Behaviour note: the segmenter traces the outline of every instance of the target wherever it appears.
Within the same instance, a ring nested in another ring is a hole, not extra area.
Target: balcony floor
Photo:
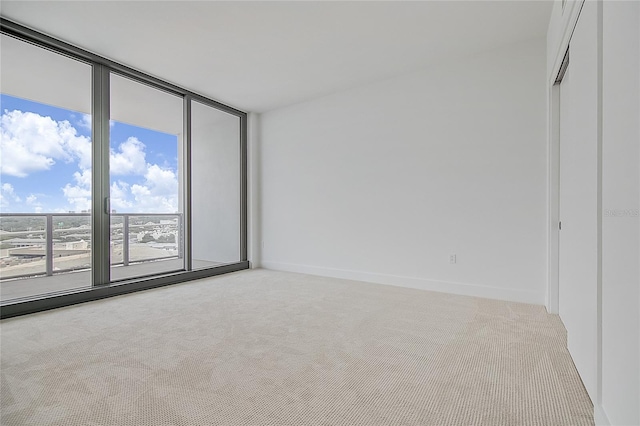
[[[80,271],[55,274],[51,276],[43,276],[12,279],[0,282],[0,302],[6,302],[14,299],[37,296],[56,292],[72,290],[90,287],[91,278],[89,269]],[[114,266],[111,270],[111,274],[114,281],[179,270],[183,269],[183,259],[173,259],[160,260],[131,264],[127,266]],[[198,260],[193,259],[193,269],[200,269],[222,265],[224,263]]]

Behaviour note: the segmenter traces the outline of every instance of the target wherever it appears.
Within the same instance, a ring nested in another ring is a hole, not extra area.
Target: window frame
[[[7,318],[109,297],[242,270],[249,269],[247,227],[248,215],[247,208],[248,204],[247,135],[247,113],[176,85],[34,30],[0,17],[0,33],[85,63],[92,66],[92,162],[97,171],[92,173],[92,281],[89,288],[44,294],[36,297],[10,300],[0,304],[0,318]],[[111,73],[123,76],[138,82],[183,98],[183,127],[184,135],[183,152],[184,158],[180,173],[183,181],[185,208],[183,213],[185,269],[181,271],[145,276],[123,281],[111,282],[110,277],[109,244],[110,239],[109,228],[110,215],[103,206],[109,196],[109,104],[110,100],[109,77]],[[193,231],[191,216],[191,107],[193,100],[237,117],[240,122],[240,177],[240,261],[204,269],[192,270],[191,245]]]

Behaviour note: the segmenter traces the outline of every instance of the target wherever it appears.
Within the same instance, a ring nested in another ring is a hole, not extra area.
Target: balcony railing
[[[0,213],[0,279],[3,280],[43,275],[50,276],[56,273],[90,269],[91,260],[91,232],[90,213]],[[112,213],[111,218],[111,266],[125,266],[164,259],[183,258],[183,223],[182,214],[151,213]],[[20,273],[20,269],[31,269],[27,272]]]

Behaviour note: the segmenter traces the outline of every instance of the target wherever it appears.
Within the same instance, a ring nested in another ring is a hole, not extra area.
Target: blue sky
[[[1,94],[0,98],[1,122],[0,182],[1,212],[57,212],[80,211],[90,208],[91,145],[90,116],[84,114]],[[177,174],[177,136],[118,122],[112,122],[110,128],[111,200],[112,208],[119,212],[177,212],[178,185]]]

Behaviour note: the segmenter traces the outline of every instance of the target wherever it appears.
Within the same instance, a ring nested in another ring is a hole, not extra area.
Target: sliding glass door
[[[110,76],[110,153],[109,157],[111,226],[110,238],[111,254],[111,281],[115,281],[166,272],[184,270],[183,246],[184,242],[183,227],[184,220],[182,196],[184,184],[181,180],[183,135],[183,98],[113,73]]]

